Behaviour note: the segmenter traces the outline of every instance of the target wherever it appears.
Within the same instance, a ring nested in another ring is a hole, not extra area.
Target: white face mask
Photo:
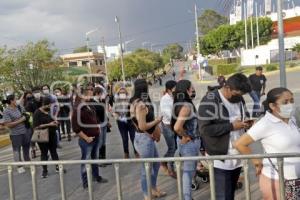
[[[123,93],[121,93],[120,95],[119,93],[119,98],[122,99],[126,99],[127,97],[127,95]]]
[[[39,100],[41,95],[39,94],[41,93],[35,93],[33,94],[35,98],[35,99]]]
[[[294,110],[294,104],[292,103],[283,105],[278,106],[280,107],[280,112],[278,113],[282,118],[287,119],[291,118],[291,116]]]
[[[43,93],[46,95],[50,94],[50,91],[47,89],[46,89],[42,91],[44,92]]]

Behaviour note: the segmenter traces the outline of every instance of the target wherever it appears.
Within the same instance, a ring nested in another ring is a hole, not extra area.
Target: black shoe
[[[83,189],[87,189],[88,187],[88,183],[84,183],[86,184],[83,184]]]
[[[42,174],[41,178],[42,177],[44,179],[48,177],[48,172],[47,171],[43,171]]]
[[[108,180],[100,176],[99,176],[95,178],[94,177],[94,181],[98,182],[99,183],[108,183]]]
[[[68,137],[68,141],[71,141],[71,135],[69,133]]]

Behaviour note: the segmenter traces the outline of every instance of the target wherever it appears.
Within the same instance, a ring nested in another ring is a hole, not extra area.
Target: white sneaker
[[[17,171],[18,171],[19,174],[25,173],[26,172],[24,168],[25,167],[18,167]]]

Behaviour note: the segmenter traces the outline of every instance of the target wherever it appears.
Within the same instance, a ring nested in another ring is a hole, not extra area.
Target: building
[[[262,65],[267,64],[274,62],[278,62],[279,58],[278,37],[278,30],[277,13],[269,13],[267,16],[271,18],[273,22],[273,29],[272,40],[268,44],[259,46],[253,49],[241,49],[241,65],[244,66]],[[296,7],[287,10],[283,10],[283,14],[284,20],[283,18],[284,30],[285,38],[284,39],[286,60],[291,60],[297,57],[296,53],[292,52],[292,49],[296,44],[300,43],[300,7]]]
[[[81,53],[75,53],[62,55],[61,57],[63,61],[65,66],[70,67],[88,67],[90,62],[90,64],[92,71],[98,72],[102,71],[103,73],[105,70],[104,61],[104,57],[103,53],[89,52],[83,52]]]
[[[117,46],[105,46],[106,56],[109,60],[112,59],[116,59],[120,57],[120,45],[115,45]],[[103,48],[102,46],[98,46],[97,48],[97,52],[102,53],[104,53]]]

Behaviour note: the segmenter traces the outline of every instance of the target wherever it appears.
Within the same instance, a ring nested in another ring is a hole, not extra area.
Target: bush
[[[214,71],[214,75],[220,75],[218,74],[226,75],[231,74],[237,72],[238,66],[238,64],[220,64],[222,65],[218,65],[215,67],[214,68],[213,73]]]
[[[298,66],[295,64],[297,63],[290,63],[289,66],[291,68]]]
[[[278,69],[278,66],[273,64],[271,64],[263,66],[267,69],[265,70],[269,72],[270,71],[274,71]]]

